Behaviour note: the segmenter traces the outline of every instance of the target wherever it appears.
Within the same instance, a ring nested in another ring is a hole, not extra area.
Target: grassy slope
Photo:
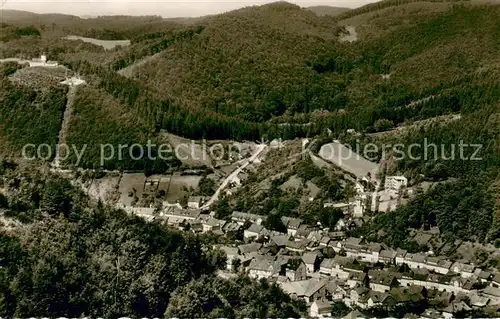
[[[323,15],[333,16],[337,16],[351,10],[350,8],[341,7],[325,6],[311,6],[306,8],[319,16],[325,16]]]

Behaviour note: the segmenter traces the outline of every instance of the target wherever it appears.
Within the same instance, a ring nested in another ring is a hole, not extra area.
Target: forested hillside
[[[0,56],[34,57],[43,52],[83,75],[91,84],[77,95],[75,117],[70,124],[70,141],[79,145],[105,143],[142,143],[150,137],[153,141],[162,130],[189,138],[252,140],[279,137],[288,138],[321,136],[321,141],[338,138],[347,143],[356,143],[355,139],[344,134],[347,129],[356,129],[360,143],[395,144],[422,143],[426,137],[431,144],[444,145],[446,156],[451,154],[451,145],[482,144],[480,161],[453,159],[411,160],[407,158],[397,162],[385,174],[406,174],[411,181],[420,179],[445,183],[393,213],[380,217],[363,229],[365,236],[378,236],[379,230],[401,230],[382,239],[394,245],[411,246],[404,238],[410,229],[438,225],[446,241],[463,238],[492,243],[498,235],[500,212],[498,205],[498,169],[500,165],[500,114],[500,67],[498,56],[500,49],[500,5],[479,4],[475,1],[441,1],[387,0],[347,12],[337,17],[319,16],[308,10],[283,2],[238,10],[193,21],[188,25],[162,20],[155,17],[137,18],[115,17],[88,20],[64,17],[49,25],[40,17],[27,21],[10,20],[1,26],[5,31],[0,48]],[[2,92],[7,119],[0,118],[0,143],[20,145],[31,135],[36,142],[54,139],[57,106],[45,102],[59,99],[60,91],[41,94],[28,88],[12,90],[7,82]],[[131,46],[106,51],[101,47],[79,41],[60,40],[60,36],[72,33],[110,39],[131,39]],[[150,170],[144,163],[110,163],[109,168]],[[358,41],[342,41],[346,26],[355,27]],[[85,168],[98,165],[95,151],[83,160]],[[29,128],[23,128],[24,138],[13,133],[23,127],[24,121],[29,121]],[[429,119],[429,125],[411,128],[412,123]],[[470,157],[475,150],[469,147],[463,156]],[[439,121],[444,115],[453,117],[454,121]],[[116,72],[127,67],[127,78]],[[32,115],[29,119],[22,117],[23,112]],[[464,190],[464,185],[479,185]],[[416,149],[417,155],[422,155],[423,149]]]
[[[226,267],[226,257],[224,253],[205,245],[202,237],[169,229],[157,223],[148,223],[138,217],[133,217],[98,203],[91,202],[77,187],[73,187],[69,181],[48,173],[46,169],[32,166],[22,167],[7,161],[0,161],[0,179],[2,186],[0,203],[0,317],[37,317],[41,316],[60,317],[159,317],[189,313],[194,316],[204,316],[203,308],[196,308],[196,303],[191,303],[191,308],[178,308],[196,284],[191,280],[209,281],[218,286],[218,293],[225,296],[235,308],[212,304],[227,314],[262,317],[300,317],[304,312],[304,303],[292,300],[273,284],[257,283],[247,278],[240,278],[234,281],[215,279],[215,271]],[[195,291],[203,295],[207,290],[196,286]],[[13,222],[17,227],[8,229],[4,223]],[[238,303],[234,302],[234,291],[237,291]],[[222,312],[214,312],[214,319]]]
[[[66,103],[66,88],[61,86],[59,87],[49,87],[42,89],[30,88],[12,84],[6,77],[17,70],[17,64],[0,64],[0,155],[7,156],[12,155],[17,157],[20,156],[24,145],[29,144],[39,145],[46,144],[53,146],[56,144],[63,110]],[[50,157],[50,155],[45,147],[41,155]]]

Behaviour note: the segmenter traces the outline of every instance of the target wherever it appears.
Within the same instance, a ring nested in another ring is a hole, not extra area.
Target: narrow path
[[[61,126],[58,137],[56,149],[56,154],[52,166],[59,169],[61,165],[60,161],[60,157],[63,157],[67,154],[60,154],[61,145],[66,144],[66,139],[68,132],[69,126],[69,122],[71,117],[73,106],[74,99],[76,94],[77,86],[70,85],[67,94],[67,101],[63,115]]]
[[[237,177],[237,175],[251,163],[267,148],[267,145],[261,144],[257,146],[257,150],[255,152],[249,159],[245,160],[242,165],[233,171],[222,183],[216,191],[209,201],[202,206],[201,209],[205,209],[210,207],[218,198],[222,190],[232,181]]]

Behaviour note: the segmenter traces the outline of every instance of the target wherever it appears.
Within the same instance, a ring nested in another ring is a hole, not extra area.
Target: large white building
[[[28,61],[30,67],[34,67],[38,66],[45,67],[54,67],[58,66],[58,62],[54,61],[48,61],[46,56],[45,55],[41,55],[40,59],[33,59]]]
[[[395,193],[399,193],[400,190],[408,185],[408,181],[406,177],[402,176],[387,176],[385,180],[385,186],[384,184],[385,189],[389,191],[393,191]]]

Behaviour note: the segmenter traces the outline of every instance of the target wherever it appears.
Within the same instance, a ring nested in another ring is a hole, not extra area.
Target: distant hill
[[[306,8],[319,16],[326,16],[324,15],[333,16],[337,16],[351,10],[350,8],[341,7],[325,6],[311,6]]]
[[[81,18],[73,15],[59,14],[54,13],[48,14],[39,14],[27,11],[17,10],[3,10],[2,8],[0,16],[0,22],[9,24],[16,23],[30,24],[53,23],[73,23],[77,21],[81,20]]]

